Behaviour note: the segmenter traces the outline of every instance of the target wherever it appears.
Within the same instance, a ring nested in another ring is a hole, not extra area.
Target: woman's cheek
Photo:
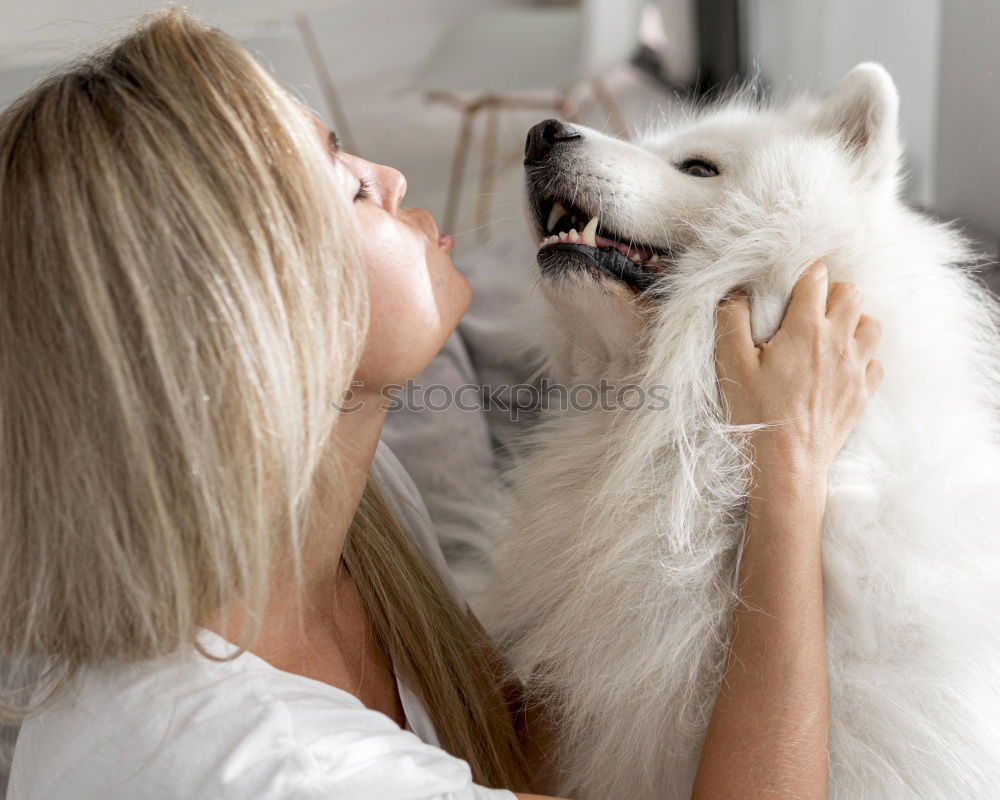
[[[436,322],[438,317],[435,281],[428,269],[426,244],[423,236],[384,213],[382,219],[376,219],[365,227],[362,248],[368,278],[372,313],[389,315],[386,322],[397,328],[406,328]]]
[[[369,210],[360,215],[361,223],[362,250],[367,271],[372,279],[399,281],[407,271],[414,269],[415,265],[406,258],[407,252],[406,231],[401,231],[391,216],[378,210]]]
[[[371,320],[362,377],[375,382],[402,382],[417,375],[430,361],[456,326],[471,302],[471,288],[467,279],[455,269],[447,252],[429,241],[422,232],[383,212],[363,220],[362,250],[369,286]]]

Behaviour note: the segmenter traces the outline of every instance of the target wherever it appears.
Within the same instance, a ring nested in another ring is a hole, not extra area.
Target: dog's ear
[[[880,64],[862,63],[851,70],[820,106],[814,119],[814,126],[822,132],[835,135],[856,161],[863,177],[873,180],[894,177],[897,173],[901,149],[898,128],[899,96],[891,76]]]

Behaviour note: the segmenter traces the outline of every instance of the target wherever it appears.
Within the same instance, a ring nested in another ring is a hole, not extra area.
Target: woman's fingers
[[[881,323],[875,318],[865,314],[861,314],[854,333],[854,337],[860,353],[866,356],[869,356],[874,353],[881,338]]]
[[[880,361],[873,359],[866,366],[865,380],[869,399],[873,394],[881,383],[884,375],[884,370]]]
[[[742,367],[757,362],[758,352],[753,341],[751,332],[749,296],[742,292],[736,296],[722,300],[717,308],[717,335],[716,352],[717,364],[723,368],[727,366]]]
[[[862,296],[860,288],[851,283],[838,282],[831,285],[828,296],[826,315],[828,320],[833,324],[841,328],[845,335],[852,335],[855,331],[861,316]]]
[[[828,284],[828,277],[826,265],[821,261],[817,261],[809,266],[795,284],[792,290],[791,298],[782,323],[783,328],[787,322],[810,325],[825,317],[827,304]]]

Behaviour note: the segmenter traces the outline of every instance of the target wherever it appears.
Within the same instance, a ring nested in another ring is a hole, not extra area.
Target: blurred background
[[[551,0],[193,0],[188,5],[198,15],[244,41],[287,84],[339,131],[343,141],[363,157],[399,167],[409,178],[409,204],[428,207],[458,237],[458,255],[522,228],[519,191],[521,146],[528,126],[554,114],[622,135],[656,121],[675,104],[710,94],[748,75],[758,75],[764,92],[784,97],[799,91],[826,92],[857,62],[877,59],[891,71],[901,92],[903,133],[907,146],[907,200],[944,218],[957,218],[992,253],[1000,236],[1000,161],[993,152],[1000,139],[1000,62],[995,45],[1000,28],[1000,3],[993,0]],[[74,0],[4,1],[0,48],[0,106],[6,105],[52,65],[129,26],[140,12],[163,5],[151,0],[107,0],[90,8]]]

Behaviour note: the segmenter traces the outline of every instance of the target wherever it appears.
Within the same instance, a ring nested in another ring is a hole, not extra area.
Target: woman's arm
[[[735,612],[729,662],[707,733],[695,785],[694,798],[826,797],[828,705],[825,656],[820,539],[825,491],[823,474],[803,475],[800,481],[771,471],[765,465],[756,471],[749,504],[745,546],[740,571],[741,604]],[[769,464],[785,460],[783,452],[775,451]]]
[[[798,282],[781,328],[768,343],[755,347],[750,337],[748,299],[742,296],[720,306],[717,366],[732,423],[783,422],[751,437],[753,457],[745,541],[740,570],[741,603],[734,615],[731,649],[724,680],[713,712],[695,782],[693,798],[825,798],[827,794],[828,695],[824,635],[821,538],[828,469],[880,381],[882,366],[871,358],[880,335],[877,321],[860,314],[860,292],[851,284],[833,284],[828,295],[826,267],[817,262]]]

